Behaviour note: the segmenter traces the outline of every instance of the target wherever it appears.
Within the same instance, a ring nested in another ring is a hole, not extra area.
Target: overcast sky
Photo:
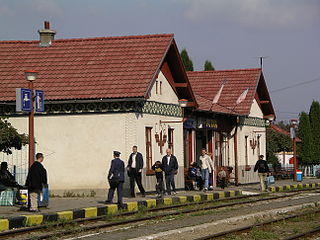
[[[217,70],[223,69],[254,68],[259,67],[259,56],[268,56],[264,61],[264,73],[277,116],[277,120],[286,120],[298,117],[298,113],[302,111],[309,111],[309,107],[313,99],[320,101],[320,0],[314,0],[0,0],[0,40],[31,40],[38,39],[37,29],[43,28],[43,20],[50,20],[51,28],[57,31],[56,38],[71,38],[146,34],[161,33],[174,33],[179,49],[186,48],[195,65],[195,70],[202,70],[205,59],[211,60]],[[273,92],[273,90],[314,79],[318,79],[311,83],[281,91]]]

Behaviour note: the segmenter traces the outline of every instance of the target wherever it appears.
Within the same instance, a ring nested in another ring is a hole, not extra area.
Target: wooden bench
[[[269,169],[272,175],[277,179],[288,179],[293,178],[294,172],[294,168],[292,167],[282,167],[274,169],[273,167],[269,167]]]

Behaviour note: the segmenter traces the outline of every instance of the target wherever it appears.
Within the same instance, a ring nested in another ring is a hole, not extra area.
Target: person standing
[[[118,205],[122,206],[123,202],[122,200],[123,198],[123,188],[124,178],[125,166],[123,161],[119,158],[121,153],[117,151],[113,151],[114,158],[111,162],[111,164],[108,175],[108,179],[110,187],[108,194],[107,199],[104,203],[112,203],[115,189],[117,189],[117,197],[118,197],[117,201]]]
[[[260,181],[260,188],[262,192],[264,192],[266,191],[266,187],[265,182],[267,176],[270,171],[267,163],[266,160],[262,159],[265,157],[263,155],[259,155],[259,158],[255,165],[254,170],[254,172],[258,171],[258,173]]]
[[[128,173],[130,180],[130,187],[131,197],[135,197],[135,181],[143,198],[144,196],[145,198],[145,191],[143,187],[141,182],[142,178],[143,161],[143,157],[141,153],[137,151],[137,146],[133,146],[132,148],[132,152],[129,157],[127,168]]]
[[[169,147],[166,151],[166,155],[162,158],[162,163],[165,174],[166,188],[167,194],[170,195],[171,195],[171,186],[172,188],[173,194],[176,194],[176,190],[175,186],[174,175],[177,174],[178,168],[178,163],[177,159],[173,154],[172,156],[172,152],[170,148]]]
[[[47,174],[46,170],[42,164],[44,157],[42,153],[37,153],[35,162],[32,164],[29,170],[26,181],[26,185],[28,188],[30,199],[30,206],[29,211],[32,212],[38,212],[38,198],[42,191],[44,185],[47,185]]]
[[[208,190],[209,184],[209,174],[214,171],[213,170],[214,168],[213,163],[209,155],[208,156],[206,150],[204,147],[201,151],[201,155],[199,158],[201,171],[202,177],[204,183],[204,187],[203,190],[206,191]]]

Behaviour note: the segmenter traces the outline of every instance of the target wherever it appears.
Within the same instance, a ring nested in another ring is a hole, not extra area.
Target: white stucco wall
[[[256,100],[257,99],[254,99],[252,104],[251,107],[249,116],[252,117],[264,118],[262,117],[264,116],[262,111],[259,105]]]
[[[152,87],[152,88],[149,100],[150,99],[152,101],[162,102],[163,103],[178,104],[178,100],[179,100],[168,81],[166,79],[162,72],[160,71],[157,78]],[[156,81],[158,81],[158,93],[156,93]],[[162,90],[160,95],[160,81],[162,84],[161,88]]]
[[[44,153],[45,157],[44,165],[47,169],[50,187],[52,189],[83,189],[106,188],[106,173],[109,166],[109,163],[113,156],[112,150],[125,151],[125,143],[123,139],[124,134],[125,114],[96,114],[88,115],[85,114],[81,115],[39,116],[35,117],[35,125],[36,151]],[[9,119],[20,132],[27,132],[27,118],[18,117]]]
[[[260,154],[266,156],[266,127],[249,126],[245,125],[239,127],[237,136],[238,146],[238,153],[239,175],[239,182],[243,184],[246,183],[259,182],[258,174],[253,171],[254,166]],[[263,113],[260,107],[254,98],[251,108],[249,117],[263,118]],[[245,136],[247,136],[247,148],[248,158],[247,162],[251,167],[250,171],[245,170],[246,161],[245,156]],[[260,135],[260,152],[258,152],[258,146],[256,146],[254,150],[250,145],[250,140],[257,140]]]

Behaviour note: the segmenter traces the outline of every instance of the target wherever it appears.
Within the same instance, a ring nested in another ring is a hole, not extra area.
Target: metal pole
[[[29,114],[29,159],[28,157],[29,163],[29,168],[30,168],[34,161],[34,155],[35,157],[34,148],[34,111],[34,104],[33,81],[29,81],[29,86],[28,86],[32,93],[31,94],[31,111]]]
[[[298,166],[296,152],[296,137],[294,137],[293,140],[293,155],[294,171],[294,181],[296,181],[296,173],[298,169]]]
[[[234,150],[235,166],[235,185],[238,186],[239,184],[239,171],[238,166],[239,168],[238,163],[238,148],[237,133],[235,133],[234,138]]]

